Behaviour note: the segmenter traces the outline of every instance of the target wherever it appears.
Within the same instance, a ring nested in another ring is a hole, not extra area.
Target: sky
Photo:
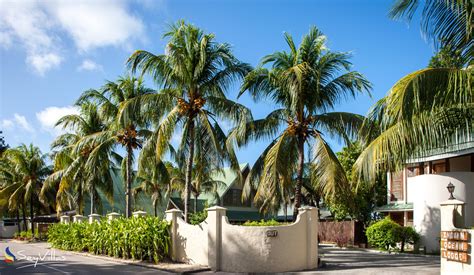
[[[336,111],[346,111],[365,115],[373,104],[387,93],[392,85],[406,74],[426,67],[435,49],[423,37],[416,17],[411,23],[390,20],[387,15],[392,1],[354,0],[261,0],[211,0],[193,1],[175,0],[171,1],[135,0],[82,0],[70,1],[48,0],[41,1],[25,0],[0,0],[0,129],[11,147],[24,143],[33,143],[48,153],[52,140],[63,131],[53,126],[61,116],[77,112],[73,105],[75,101],[83,91],[101,86],[108,80],[112,81],[127,73],[125,61],[135,50],[142,49],[158,54],[163,53],[166,42],[162,37],[167,25],[181,19],[198,26],[208,33],[214,33],[217,42],[226,42],[232,45],[235,57],[256,67],[262,57],[273,52],[288,49],[283,38],[284,31],[290,33],[298,44],[311,26],[316,26],[327,36],[329,49],[335,51],[352,52],[353,69],[362,73],[374,85],[370,96],[365,94],[341,103],[336,107]],[[253,102],[247,95],[237,99],[238,84],[228,91],[228,97],[250,107],[255,118],[261,118],[276,107],[270,102]],[[253,163],[269,141],[261,141],[238,149],[239,161]],[[344,145],[337,140],[330,140],[333,151],[339,151]],[[148,87],[157,88],[152,81],[147,81]]]

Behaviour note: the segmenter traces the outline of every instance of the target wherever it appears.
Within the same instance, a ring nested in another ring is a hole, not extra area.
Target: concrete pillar
[[[441,221],[441,231],[447,231],[452,230],[458,228],[465,228],[465,202],[455,199],[449,200],[440,203]]]
[[[171,258],[174,262],[178,260],[177,250],[178,246],[177,225],[177,219],[182,217],[183,215],[182,211],[177,209],[173,209],[165,211],[165,220],[171,223],[170,234],[171,232],[171,249],[170,254]]]
[[[312,269],[317,268],[318,264],[318,208],[314,207],[310,207],[306,206],[307,207],[302,207],[298,209],[301,222],[306,222],[306,257],[307,269]]]
[[[64,216],[60,216],[60,222],[62,223],[66,223],[66,224],[70,223],[70,216],[66,215],[62,215]]]
[[[86,218],[85,216],[77,214],[78,215],[73,216],[73,222],[78,223],[79,223],[83,222]]]
[[[208,218],[207,217],[208,225],[208,266],[214,271],[221,271],[221,265],[222,233],[222,217],[226,216],[226,208],[218,206],[214,206],[210,208],[207,208]]]
[[[101,216],[97,214],[93,213],[95,214],[91,214],[87,217],[89,217],[89,223],[92,223],[97,221],[98,223],[100,220]]]
[[[143,217],[147,215],[147,212],[143,211],[136,211],[132,213],[133,215],[133,217]]]
[[[110,223],[113,220],[117,219],[121,217],[121,214],[114,212],[110,212],[112,213],[107,214],[107,218]]]

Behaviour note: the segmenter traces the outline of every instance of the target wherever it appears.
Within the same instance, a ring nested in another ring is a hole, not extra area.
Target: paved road
[[[170,274],[159,270],[75,254],[49,248],[47,243],[36,243],[26,244],[14,243],[0,240],[0,275],[9,274],[98,274],[102,275],[109,274]],[[401,274],[421,274],[425,275],[432,274],[439,274],[439,256],[421,256],[374,253],[362,250],[343,250],[336,248],[324,247],[319,250],[326,266],[315,271],[298,272],[304,274],[386,274],[390,275]],[[8,246],[17,259],[13,264],[4,263],[4,250]],[[35,260],[39,257],[41,258],[35,267]],[[226,274],[221,271],[217,274]],[[200,272],[204,274],[213,272]]]
[[[97,274],[102,275],[111,274],[171,274],[171,273],[149,268],[132,265],[79,255],[54,249],[50,249],[48,244],[44,243],[36,243],[24,244],[9,242],[2,240],[0,242],[0,275],[9,274]],[[4,253],[7,246],[14,255],[18,258],[14,263],[8,264],[4,261]],[[42,258],[37,263],[34,267],[36,258]]]
[[[389,254],[365,251],[357,249],[355,250],[324,247],[319,251],[326,265],[319,271],[315,274],[392,274],[421,274],[425,275],[432,274],[440,274],[440,256],[424,256],[397,254]]]
[[[427,256],[405,255],[387,254],[358,249],[343,249],[328,247],[321,247],[318,253],[323,257],[324,267],[313,271],[293,272],[290,274],[349,274],[372,275],[397,275],[408,274],[413,275],[417,274],[424,275],[431,275],[440,274],[440,263],[439,256]],[[201,274],[211,274],[212,272],[201,272]],[[216,274],[228,274],[230,273],[219,272]]]

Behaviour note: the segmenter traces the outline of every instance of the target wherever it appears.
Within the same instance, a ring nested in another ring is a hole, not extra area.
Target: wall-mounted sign
[[[464,263],[468,263],[469,261],[470,246],[469,245],[470,236],[469,232],[465,231],[442,231],[441,234],[441,249],[442,247],[441,256],[447,260],[454,261]]]
[[[266,232],[266,236],[269,237],[277,237],[278,235],[278,231],[276,230],[267,230]]]

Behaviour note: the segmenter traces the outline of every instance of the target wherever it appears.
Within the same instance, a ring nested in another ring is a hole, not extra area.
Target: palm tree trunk
[[[27,231],[27,227],[26,214],[26,205],[27,204],[23,203],[22,208],[23,224],[24,231]]]
[[[154,216],[157,217],[157,203],[158,205],[156,198],[153,202],[154,212]]]
[[[131,197],[132,173],[131,168],[132,170],[132,161],[133,149],[132,147],[129,143],[127,146],[127,159],[126,170],[127,168],[126,175],[126,193],[125,191],[126,199],[126,216],[127,218],[131,217],[131,208],[132,204],[131,201]]]
[[[191,118],[191,121],[189,127],[190,142],[189,149],[189,154],[186,166],[186,171],[185,190],[185,194],[184,211],[185,221],[187,222],[188,220],[190,197],[192,174],[192,170],[194,153],[194,122]]]
[[[197,205],[199,194],[195,193],[194,195],[195,199],[194,200],[194,213],[197,213],[197,207],[198,203]]]
[[[31,194],[30,197],[30,218],[31,228],[32,236],[34,236],[34,225],[33,220],[34,216],[33,207],[33,194]]]
[[[298,208],[300,207],[301,203],[301,191],[303,175],[304,163],[304,139],[301,135],[298,138],[298,159],[297,176],[295,194],[295,201],[293,215],[293,221],[295,221],[298,214]]]
[[[91,199],[90,208],[91,206],[91,214],[94,214],[94,188],[91,187],[90,195]]]
[[[21,232],[20,217],[19,208],[17,208],[16,215],[16,220],[18,228],[18,232]]]

